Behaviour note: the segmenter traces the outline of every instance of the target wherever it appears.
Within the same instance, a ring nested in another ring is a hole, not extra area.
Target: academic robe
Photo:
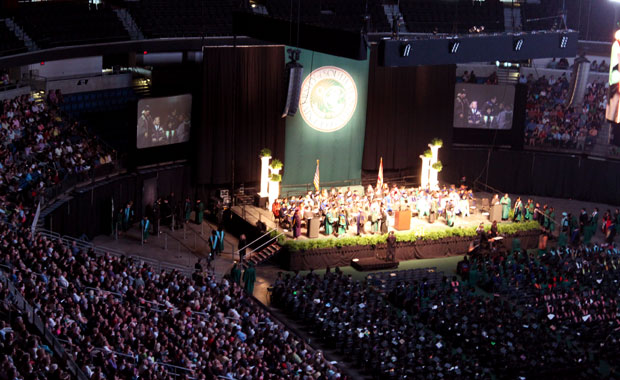
[[[224,237],[225,233],[223,230],[219,231],[220,230],[216,231],[216,235],[218,236],[218,243],[217,250],[218,254],[221,254],[223,252],[224,248]]]
[[[548,228],[551,233],[553,233],[555,229],[555,212],[550,212],[549,211]]]
[[[511,207],[511,199],[505,196],[501,198],[500,203],[502,206],[502,220],[507,220],[509,217],[509,215]]]
[[[204,204],[201,202],[197,202],[196,207],[195,223],[200,225],[201,223],[202,225],[204,214]]]
[[[184,212],[185,220],[186,222],[190,220],[192,209],[192,202],[187,200],[186,199],[184,206]]]
[[[528,204],[525,209],[525,220],[529,221],[533,220],[534,216],[534,212],[535,206],[533,203],[528,203]]]
[[[329,236],[333,234],[333,224],[335,220],[331,212],[332,211],[328,211],[325,216],[325,222],[324,220],[325,228],[325,233],[328,237]]]
[[[148,219],[144,220],[145,219],[141,220],[141,227],[143,239],[145,241],[148,239],[149,235],[149,229],[150,223]]]
[[[513,220],[517,222],[521,222],[523,218],[523,205],[521,201],[519,199],[515,204]]]
[[[453,227],[454,225],[455,214],[453,210],[447,210],[446,213],[446,223],[449,227]]]
[[[301,236],[301,217],[299,213],[295,213],[294,217],[293,218],[293,226],[294,237],[296,238],[300,236]]]
[[[236,266],[235,264],[231,270],[231,278],[232,282],[237,284],[240,285],[241,279],[241,271],[237,265]]]
[[[256,278],[256,273],[255,269],[253,265],[250,265],[244,272],[243,274],[244,288],[247,293],[251,295],[253,294],[254,285]]]
[[[342,213],[340,213],[338,219],[338,235],[342,235],[346,234],[347,228],[347,219],[346,214]]]

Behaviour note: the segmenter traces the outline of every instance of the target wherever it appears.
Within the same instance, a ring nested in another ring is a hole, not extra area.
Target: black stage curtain
[[[203,48],[204,74],[204,95],[203,116],[204,124],[197,135],[196,183],[204,185],[230,185],[233,181],[236,187],[239,183],[252,184],[259,182],[260,170],[259,151],[266,147],[272,150],[273,156],[282,160],[284,156],[285,122],[281,117],[285,96],[285,63],[283,46],[246,46],[242,47],[207,47]]]
[[[466,175],[470,185],[477,179],[503,192],[574,199],[618,205],[620,201],[620,176],[616,175],[620,170],[620,162],[591,159],[586,157],[525,151],[474,149],[456,149],[452,151],[450,170],[444,175],[452,181]]]
[[[391,68],[379,66],[377,48],[373,46],[370,56],[366,128],[362,166],[363,173],[376,176],[379,164],[379,158],[383,157],[384,171],[418,175],[421,167],[420,155],[428,148],[427,144],[434,138],[442,138],[445,148],[440,150],[440,159],[445,164],[449,153],[452,137],[452,127],[455,75],[455,65],[426,66]]]
[[[142,194],[144,181],[150,178],[157,178],[157,195],[163,198],[174,192],[177,203],[181,205],[187,195],[195,199],[190,181],[190,169],[188,165],[179,167],[167,168],[140,173],[129,174],[113,178],[96,184],[90,187],[76,190],[70,199],[47,216],[44,223],[45,228],[64,235],[78,237],[85,233],[89,238],[103,234],[110,234],[112,230],[112,222],[111,203],[114,198],[115,214],[131,200],[134,202],[135,220],[141,219],[144,211],[142,207]]]

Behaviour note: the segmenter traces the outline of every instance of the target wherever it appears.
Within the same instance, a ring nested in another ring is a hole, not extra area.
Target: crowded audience
[[[84,126],[69,120],[60,110],[59,106],[62,102],[62,94],[58,91],[50,91],[45,99],[37,99],[32,95],[25,95],[0,102],[0,188],[0,211],[3,220],[12,220],[16,216],[18,223],[23,223],[34,211],[37,201],[44,197],[46,190],[58,184],[67,176],[82,176],[96,166],[112,163],[112,152],[104,146],[88,133]]]
[[[582,106],[577,107],[569,106],[569,79],[564,72],[558,79],[552,75],[548,77],[544,75],[536,78],[532,75],[527,76],[528,96],[527,96],[526,115],[525,144],[534,147],[548,147],[577,150],[591,149],[596,142],[598,134],[604,122],[607,90],[605,82],[598,80],[588,83]]]
[[[156,272],[148,265],[122,257],[100,256],[39,236],[32,236],[29,229],[4,225],[0,229],[1,263],[8,271],[9,278],[33,306],[48,328],[64,345],[89,379],[131,378],[154,379],[194,378],[209,379],[218,377],[240,379],[341,379],[339,371],[322,357],[322,353],[313,350],[271,318],[268,312],[251,300],[237,283],[226,278],[219,280],[201,269],[190,278],[177,272]]]

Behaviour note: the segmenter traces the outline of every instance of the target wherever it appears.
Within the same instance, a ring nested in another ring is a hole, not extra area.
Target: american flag
[[[317,160],[316,170],[315,173],[313,182],[314,184],[315,190],[318,191],[320,187],[320,183],[319,164],[319,160]]]
[[[381,188],[383,185],[383,169],[382,156],[380,159],[380,164],[378,174],[377,184],[377,188]]]

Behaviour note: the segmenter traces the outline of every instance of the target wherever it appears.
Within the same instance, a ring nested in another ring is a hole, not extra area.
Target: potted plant
[[[271,150],[267,148],[263,148],[260,152],[259,156],[262,158],[264,157],[268,157],[271,158],[272,154]]]

